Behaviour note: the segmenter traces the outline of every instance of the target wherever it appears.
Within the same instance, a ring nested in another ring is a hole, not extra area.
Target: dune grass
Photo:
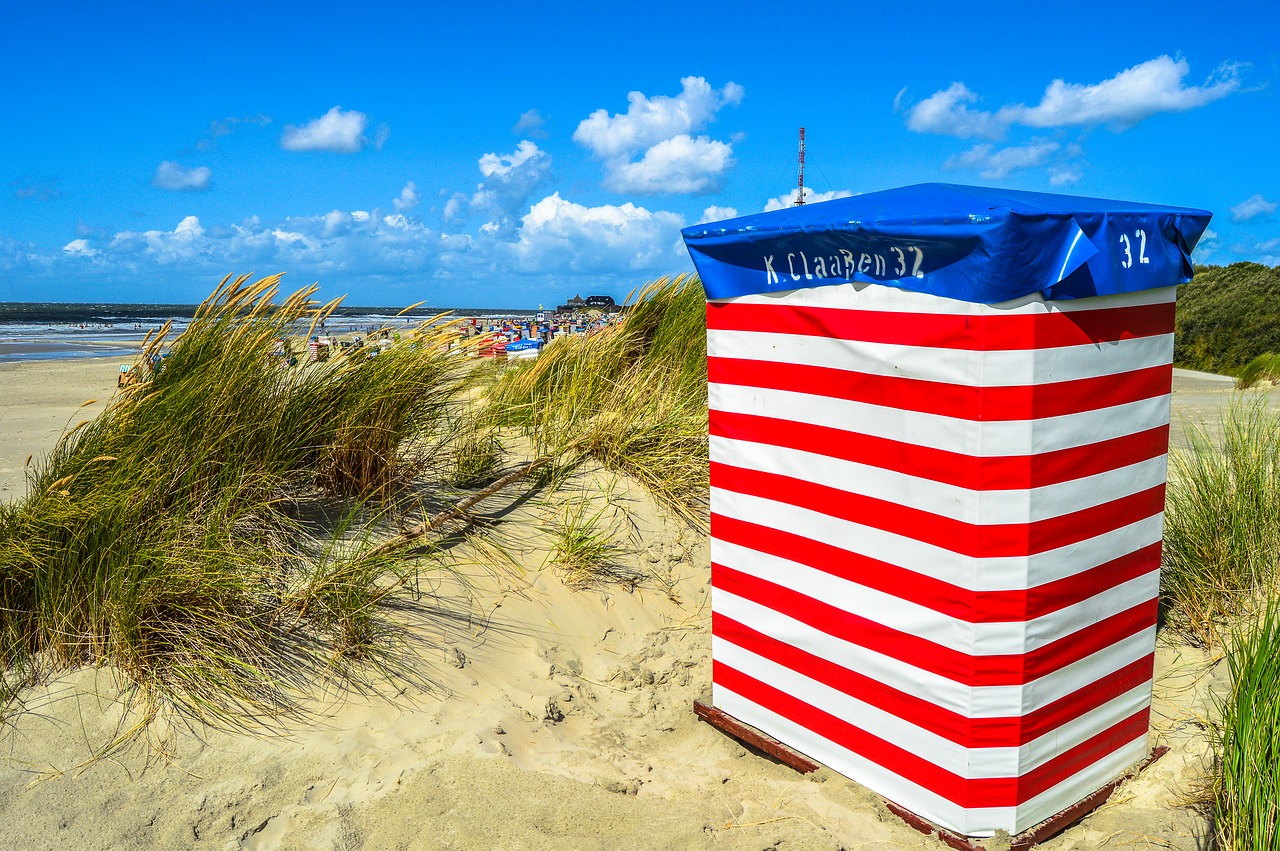
[[[1272,353],[1264,353],[1256,357],[1245,365],[1238,373],[1235,381],[1237,389],[1247,389],[1252,387],[1260,381],[1268,381],[1274,383],[1280,379],[1280,355]]]
[[[348,515],[376,510],[412,470],[414,444],[430,435],[457,397],[466,375],[460,359],[442,352],[451,330],[425,325],[391,351],[291,369],[269,354],[275,340],[312,329],[338,305],[312,303],[313,286],[278,301],[279,275],[251,283],[248,278],[226,279],[176,340],[163,332],[146,343],[139,363],[146,379],[121,392],[103,413],[67,434],[30,475],[27,498],[0,509],[0,660],[9,683],[80,664],[111,665],[146,696],[150,705],[179,705],[206,722],[266,718],[297,708],[296,696],[316,674],[366,661],[389,665],[378,604],[406,579],[400,560],[343,543],[350,529],[322,530],[306,519],[313,505]]]
[[[1230,619],[1254,608],[1260,600],[1274,595],[1280,552],[1280,418],[1257,401],[1236,401],[1224,412],[1218,437],[1207,427],[1189,428],[1187,448],[1171,452],[1164,540],[1164,558],[1161,593],[1171,625],[1208,646],[1217,642],[1221,629]]]
[[[1191,428],[1186,447],[1171,451],[1161,591],[1168,624],[1196,642],[1224,649],[1233,688],[1220,702],[1210,727],[1215,760],[1206,797],[1217,846],[1233,851],[1280,848],[1280,702],[1280,603],[1277,599],[1277,566],[1280,562],[1280,416],[1256,400],[1235,401],[1224,411],[1218,432],[1206,427]]]
[[[463,424],[451,443],[450,449],[451,471],[447,482],[453,487],[467,489],[482,487],[497,478],[503,462],[503,447],[496,433],[491,429],[471,423]]]
[[[1280,702],[1275,698],[1280,691],[1280,610],[1273,601],[1258,619],[1235,630],[1227,645],[1232,691],[1220,704],[1220,717],[1213,734],[1217,765],[1213,780],[1211,812],[1217,846],[1229,851],[1268,851],[1280,847]]]
[[[629,581],[633,583],[639,579],[637,572],[625,569],[619,562],[629,551],[616,541],[616,534],[608,522],[605,506],[592,510],[586,498],[567,501],[551,524],[544,530],[551,535],[550,561],[560,569],[565,583],[571,586],[584,587],[603,582]]]
[[[104,412],[67,433],[30,471],[27,497],[0,510],[0,703],[41,675],[86,664],[113,668],[151,710],[177,706],[199,722],[246,726],[300,710],[310,689],[332,674],[359,685],[370,668],[382,676],[402,672],[394,623],[385,604],[417,574],[407,555],[468,524],[472,507],[521,485],[557,488],[588,457],[633,477],[686,520],[705,529],[707,464],[704,299],[696,278],[663,279],[643,289],[622,325],[590,337],[557,340],[535,361],[492,373],[447,350],[458,336],[448,325],[427,324],[375,358],[362,351],[292,368],[271,353],[277,339],[310,334],[338,305],[314,303],[314,286],[281,299],[279,277],[226,279],[176,339],[165,330],[146,342],[137,367],[142,380],[118,393]],[[619,548],[584,515],[560,517],[565,561],[596,548],[605,571]],[[514,426],[531,437],[532,458],[511,469],[497,435]],[[475,404],[476,381],[491,381],[492,404]],[[394,513],[401,531],[390,534],[381,521]],[[423,519],[413,524],[403,512],[411,504]]]
[[[544,348],[538,359],[509,367],[496,379],[485,414],[496,426],[521,428],[532,440],[538,452],[563,458],[562,465],[576,458],[593,458],[609,469],[633,477],[683,519],[705,530],[707,497],[707,417],[705,323],[705,298],[697,277],[662,278],[644,287],[628,305],[625,322],[590,336],[559,338]]]

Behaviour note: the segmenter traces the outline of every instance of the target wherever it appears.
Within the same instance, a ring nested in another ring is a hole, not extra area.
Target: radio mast
[[[800,126],[799,131],[798,179],[798,184],[797,195],[794,205],[801,206],[805,204],[804,174],[805,166],[805,128]]]

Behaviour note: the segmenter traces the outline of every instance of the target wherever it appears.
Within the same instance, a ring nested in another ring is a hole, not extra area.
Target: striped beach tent
[[[971,836],[1021,833],[1104,787],[1147,755],[1168,439],[1176,285],[1191,279],[1190,253],[1210,220],[1206,211],[932,183],[690,227],[683,234],[707,293],[713,620],[713,706],[946,829]]]

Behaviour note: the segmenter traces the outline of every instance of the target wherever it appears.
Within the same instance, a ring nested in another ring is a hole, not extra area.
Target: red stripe
[[[761,472],[714,461],[710,463],[710,487],[772,500],[906,537],[960,554],[978,558],[1019,557],[1041,553],[1086,540],[1159,514],[1164,510],[1165,484],[1160,485],[1095,506],[1029,523],[1001,524],[972,524],[905,505],[775,473]]]
[[[1014,490],[1041,487],[1106,472],[1164,455],[1168,447],[1169,425],[1086,445],[1032,455],[1008,456],[971,456],[926,446],[829,427],[762,416],[711,410],[709,425],[711,435],[799,450],[894,471],[973,490]]]
[[[850,723],[727,666],[721,666],[716,682],[738,695],[819,735],[838,746],[857,754],[919,786],[965,808],[1013,807],[1025,802],[1145,735],[1148,728],[1148,709],[1143,709],[1020,777],[966,779],[934,764],[918,754],[885,741]]]
[[[728,384],[795,392],[975,421],[1015,421],[1039,419],[1101,409],[1165,395],[1171,392],[1172,366],[1165,364],[1109,375],[1030,385],[998,386],[974,386],[859,372],[829,367],[732,358],[708,357],[708,381],[713,384]]]
[[[956,619],[974,623],[1017,622],[1035,619],[1092,597],[1118,585],[1160,568],[1161,542],[1157,542],[1107,562],[1026,590],[974,591],[892,564],[796,534],[717,514],[711,514],[711,534],[713,538],[813,568],[852,583],[903,599]]]
[[[710,303],[707,308],[707,326],[709,330],[768,332],[902,345],[980,351],[1037,349],[1101,343],[1174,333],[1174,302],[1106,309],[1031,314],[961,315],[880,311],[787,305],[766,305],[736,302]]]
[[[970,687],[1017,685],[1029,683],[1111,646],[1155,624],[1158,598],[1147,600],[1052,641],[1024,654],[972,655],[902,631],[740,571],[712,562],[712,588],[736,595],[834,637]]]
[[[896,689],[873,678],[768,636],[720,613],[712,613],[713,634],[737,646],[939,736],[969,748],[1022,746],[1086,714],[1152,678],[1154,652],[1090,684],[1023,716],[969,718],[925,699]],[[722,663],[713,660],[713,681],[719,681],[716,671]]]

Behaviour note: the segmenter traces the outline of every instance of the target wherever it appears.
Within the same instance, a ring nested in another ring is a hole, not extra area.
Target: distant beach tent
[[[540,341],[529,339],[524,339],[506,343],[505,348],[507,359],[534,358],[538,356],[541,345]]]
[[[1175,286],[1192,278],[1190,255],[1211,217],[1207,211],[932,183],[689,227],[682,233],[708,294],[714,706],[944,828],[971,836],[1023,832],[1106,786],[1147,755],[1170,406]]]

